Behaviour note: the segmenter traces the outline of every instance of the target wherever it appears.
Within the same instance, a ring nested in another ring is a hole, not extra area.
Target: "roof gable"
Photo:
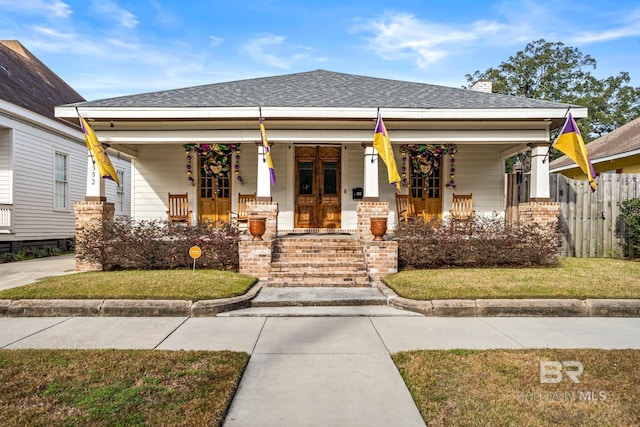
[[[81,104],[88,107],[140,107],[144,108],[163,107],[293,107],[377,108],[469,109],[514,108],[567,108],[568,105],[545,101],[418,83],[340,73],[323,70],[227,82],[92,101]]]
[[[0,99],[24,108],[48,118],[68,124],[68,123],[54,117],[54,107],[58,105],[84,101],[84,98],[32,54],[17,41],[0,40]]]

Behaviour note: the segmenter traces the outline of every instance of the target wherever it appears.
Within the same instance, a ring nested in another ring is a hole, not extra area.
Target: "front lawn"
[[[91,426],[159,425],[185,426],[202,425],[221,425],[249,358],[246,353],[220,352],[81,350],[1,350],[0,358],[0,425],[7,426],[29,425],[50,426],[74,425]]]
[[[129,271],[95,272],[79,273],[54,277],[28,285],[0,291],[0,299],[165,299],[188,300],[193,301],[226,298],[242,295],[257,282],[256,278],[227,271],[211,270],[133,270]]]
[[[593,425],[624,426],[637,425],[640,420],[640,406],[638,402],[640,386],[640,350],[541,350],[441,351],[417,351],[397,353],[392,356],[411,393],[426,424],[430,426],[510,426]],[[561,377],[556,374],[544,375],[547,380],[562,380],[557,383],[540,383],[540,361],[552,361],[564,363]],[[566,362],[579,362],[585,370],[577,377],[578,383],[574,383],[566,372],[579,369]]]
[[[445,299],[531,298],[576,298],[581,299],[594,298],[640,298],[640,262],[610,259],[578,258],[561,258],[558,266],[517,268],[463,268],[416,270],[407,270],[386,277],[383,281],[399,295],[406,298],[420,300]]]

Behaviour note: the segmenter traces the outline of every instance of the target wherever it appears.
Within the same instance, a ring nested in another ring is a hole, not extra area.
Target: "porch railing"
[[[0,204],[0,233],[4,234],[13,233],[13,204]]]

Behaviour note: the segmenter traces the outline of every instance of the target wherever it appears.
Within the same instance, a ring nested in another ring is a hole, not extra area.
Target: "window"
[[[68,155],[60,152],[55,152],[54,177],[54,209],[69,209],[69,193],[68,170]]]
[[[115,207],[116,211],[122,213],[125,209],[125,194],[124,185],[125,181],[124,177],[125,173],[123,170],[116,170],[117,175],[119,183],[116,190],[116,203]]]

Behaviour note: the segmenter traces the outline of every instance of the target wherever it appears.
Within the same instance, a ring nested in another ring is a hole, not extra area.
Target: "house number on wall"
[[[91,184],[92,186],[96,185],[96,167],[95,163],[92,164],[91,179]]]

